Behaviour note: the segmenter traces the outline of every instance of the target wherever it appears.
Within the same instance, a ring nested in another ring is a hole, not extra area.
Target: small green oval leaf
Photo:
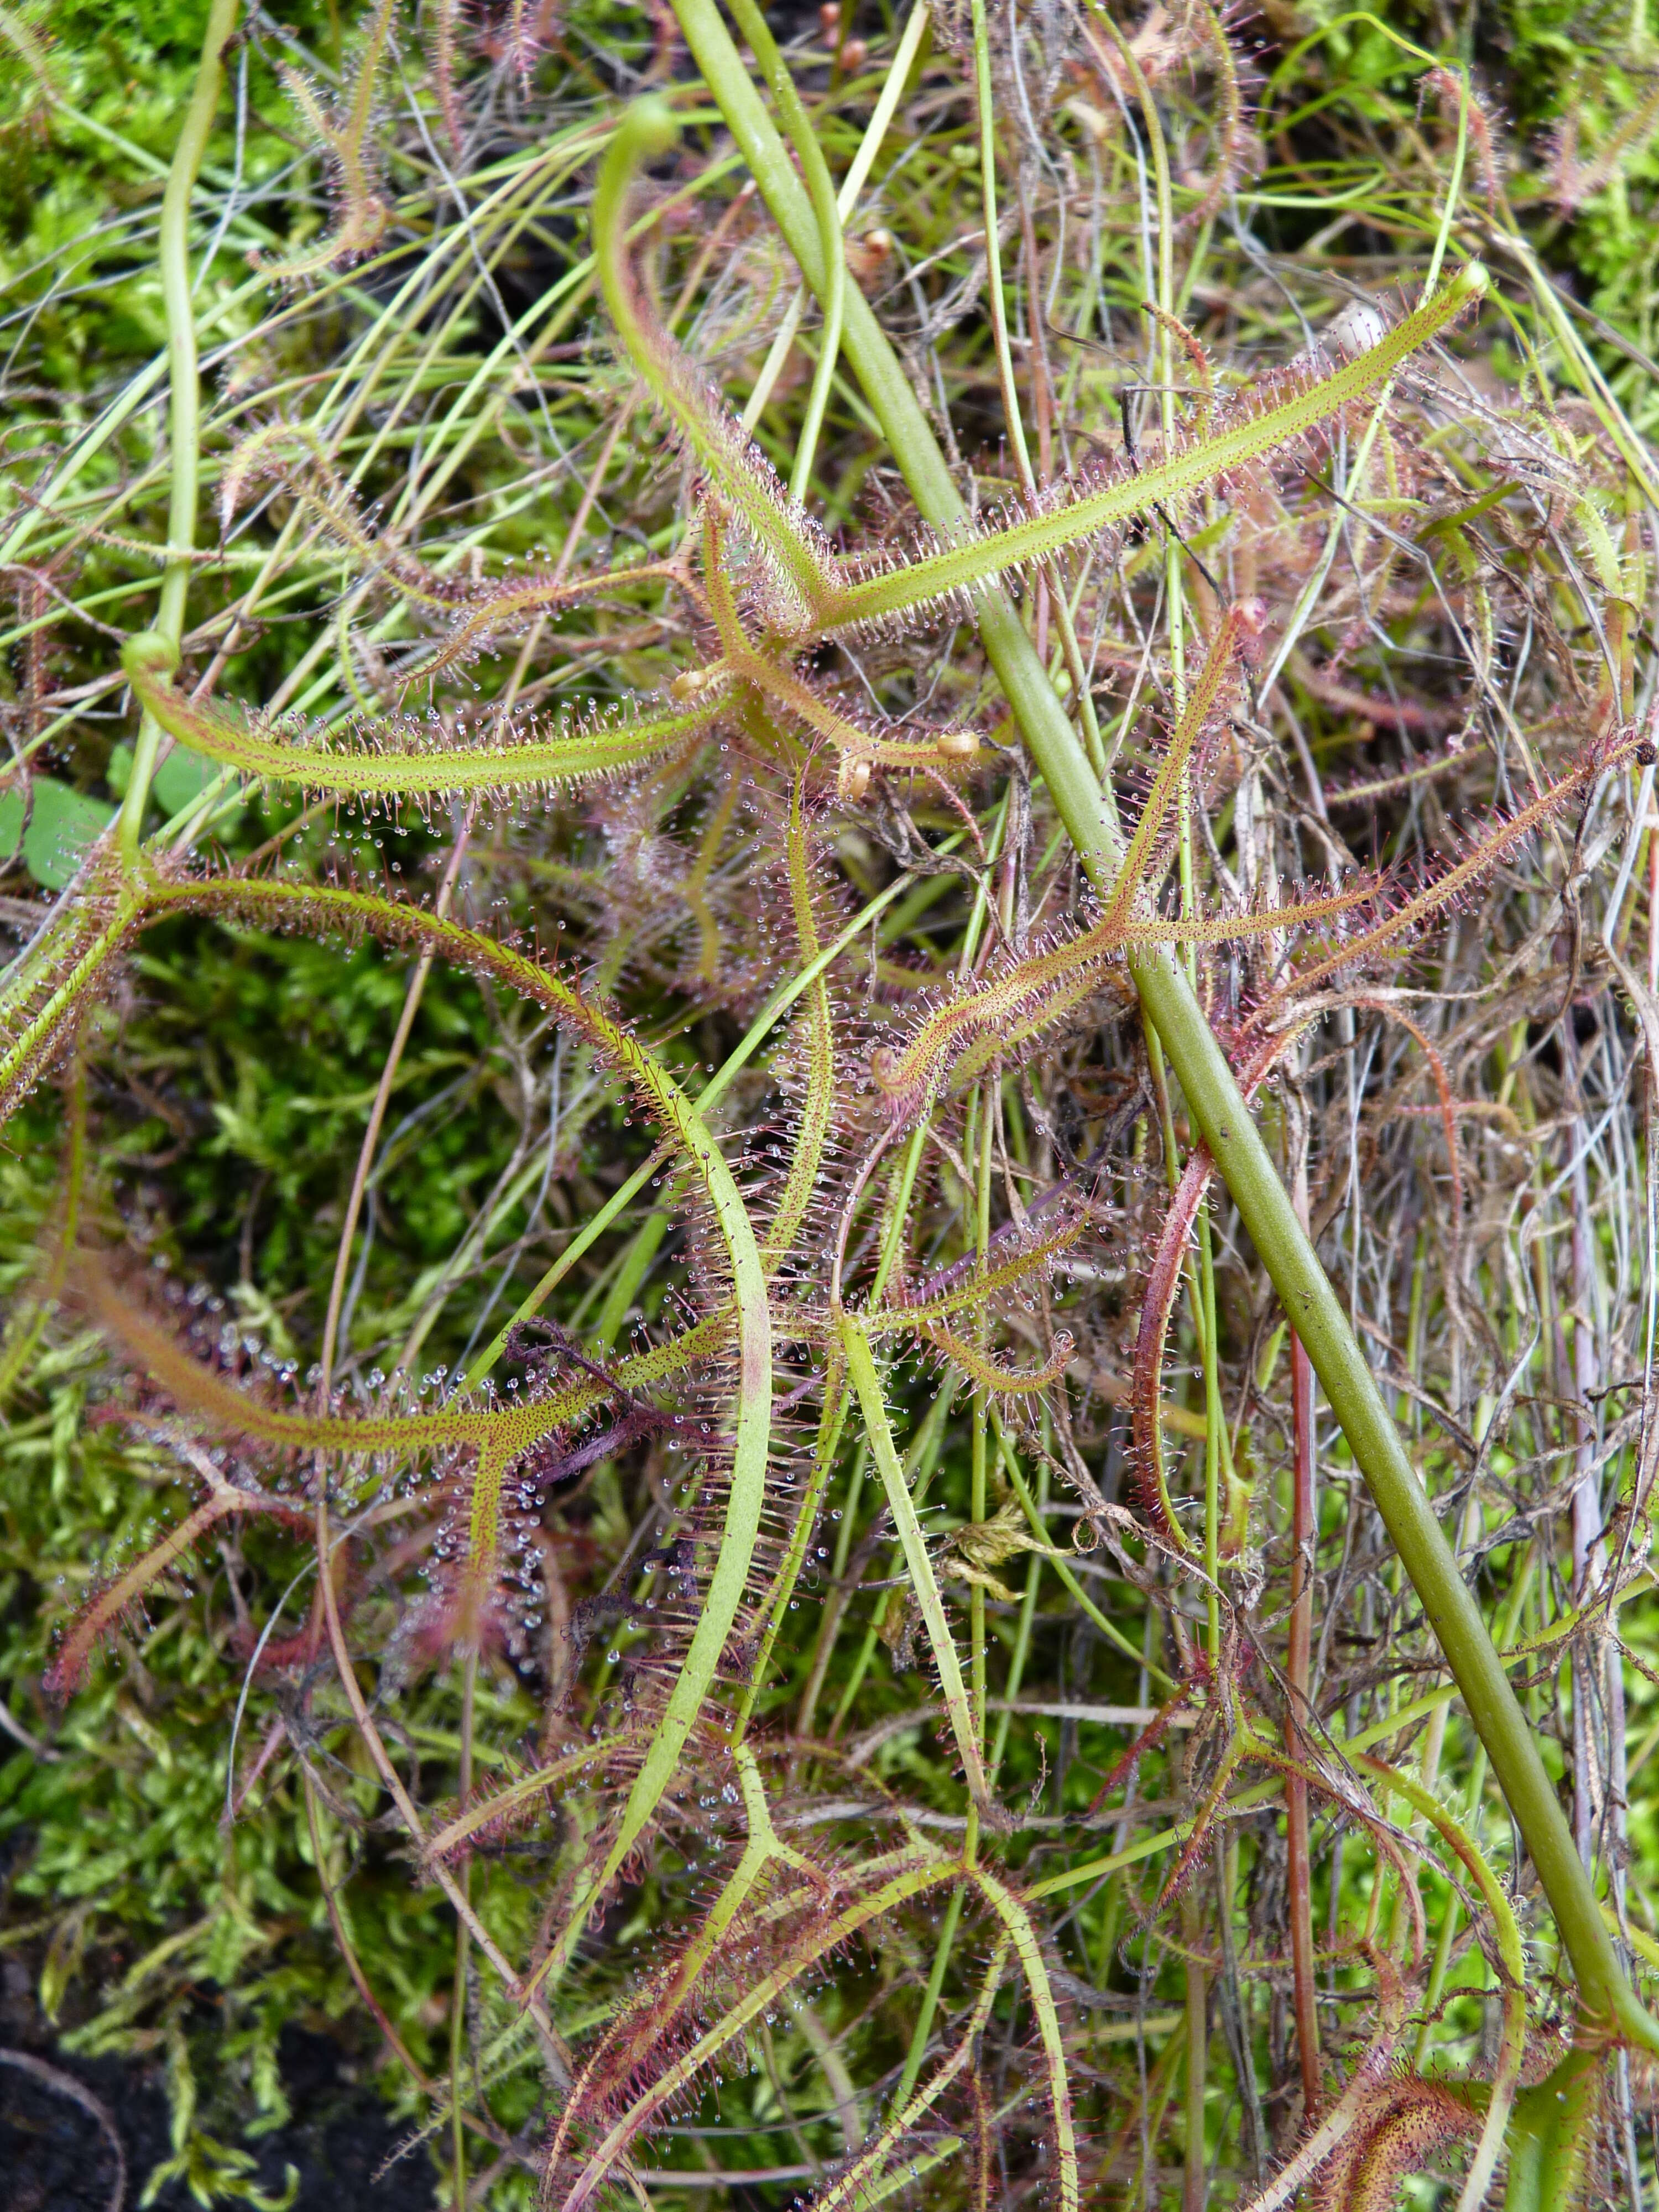
[[[33,879],[49,890],[60,890],[73,878],[87,851],[112,817],[116,810],[106,802],[94,799],[47,776],[33,779],[29,822],[21,840],[24,860]]]
[[[219,772],[219,764],[184,746],[177,744],[155,774],[151,787],[155,800],[164,818],[171,818],[192,804]]]

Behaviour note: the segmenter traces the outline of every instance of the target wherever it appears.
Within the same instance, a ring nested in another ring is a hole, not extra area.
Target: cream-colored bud
[[[1369,301],[1352,300],[1344,307],[1322,334],[1328,347],[1349,357],[1364,353],[1382,342],[1389,328],[1382,313]]]

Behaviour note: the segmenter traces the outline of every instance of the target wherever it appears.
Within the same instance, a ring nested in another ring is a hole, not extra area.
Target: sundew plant
[[[5,1111],[3,1917],[66,2050],[166,2064],[173,2145],[144,2199],[283,2204],[258,2144],[283,2119],[282,2029],[319,2022],[369,2063],[450,2206],[1175,2207],[1644,2204],[1656,2175],[1653,1530],[1659,957],[1654,611],[1659,532],[1648,216],[1659,51],[1638,20],[992,1],[760,14],[754,0],[275,9],[216,1],[97,33],[74,11],[0,9],[15,160],[103,179],[88,227],[19,215],[8,270],[0,1097]],[[131,38],[175,95],[125,128],[96,38]]]

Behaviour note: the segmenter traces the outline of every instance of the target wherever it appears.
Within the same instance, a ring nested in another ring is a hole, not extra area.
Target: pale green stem
[[[1534,1863],[1590,2016],[1613,2017],[1627,2039],[1659,2051],[1659,2028],[1637,1999],[1620,1964],[1538,1748],[1480,1615],[1402,1445],[1342,1306],[1292,1206],[1228,1063],[1184,972],[1160,950],[1137,953],[1130,962],[1140,994],[1243,1222],[1308,1353],[1455,1677]],[[1104,894],[1121,854],[1095,774],[1014,607],[999,590],[985,590],[977,600],[980,635],[1022,733],[1092,882]],[[675,0],[676,12],[691,52],[809,284],[823,284],[812,210],[712,0]],[[921,512],[936,528],[954,529],[963,518],[963,502],[921,405],[868,304],[854,286],[847,301],[846,351]]]
[[[168,174],[159,228],[159,258],[170,384],[169,444],[171,476],[167,543],[172,559],[164,573],[154,626],[176,649],[180,645],[198,515],[200,459],[200,399],[198,343],[189,252],[190,216],[196,182],[218,103],[222,80],[222,52],[235,24],[240,0],[212,0],[195,83]],[[118,831],[123,864],[130,870],[137,865],[141,830],[162,732],[153,715],[143,715]]]

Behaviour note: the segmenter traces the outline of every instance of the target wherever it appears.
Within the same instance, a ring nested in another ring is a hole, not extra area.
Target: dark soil
[[[27,1972],[13,1960],[3,1970],[0,2048],[42,2063],[90,2093],[88,2103],[0,2056],[0,2202],[8,2212],[113,2212],[117,2161],[93,2106],[100,2107],[122,2141],[128,2168],[122,2212],[137,2208],[150,2171],[170,2155],[167,2105],[161,2068],[143,2063],[66,2056],[54,2049],[32,2004]],[[374,2179],[403,2133],[349,2055],[325,2036],[289,2027],[281,2039],[280,2068],[294,2113],[286,2126],[241,2145],[257,2160],[256,2184],[281,2200],[290,2166],[301,2177],[293,2212],[433,2212],[434,2198],[429,2157],[419,2148]],[[182,2183],[173,2183],[154,2200],[154,2212],[194,2212],[194,2202]]]

